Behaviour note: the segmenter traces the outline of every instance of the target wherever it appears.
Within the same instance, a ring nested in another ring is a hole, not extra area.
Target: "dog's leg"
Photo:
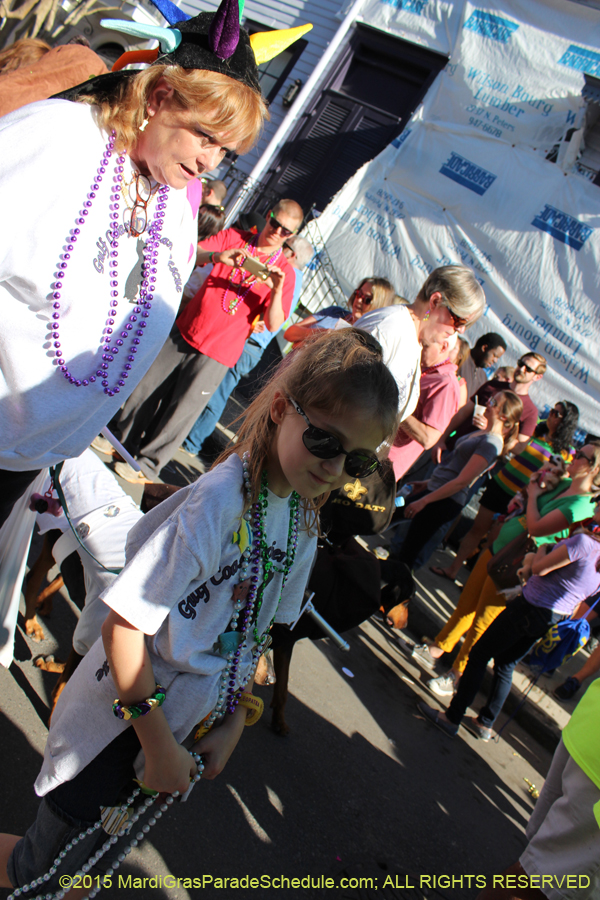
[[[48,616],[52,614],[53,608],[53,595],[61,589],[64,585],[64,581],[63,577],[60,573],[55,579],[40,592],[37,598],[37,612],[43,616]]]
[[[83,656],[79,655],[72,647],[69,656],[64,666],[64,668],[51,693],[51,709],[50,713],[49,724],[57,702],[59,697],[71,676],[83,658]]]
[[[283,736],[287,735],[290,729],[285,721],[284,715],[285,705],[287,700],[289,675],[294,642],[286,643],[274,648],[273,652],[274,666],[276,679],[271,703],[272,713],[271,727],[277,733]]]
[[[36,607],[38,603],[40,588],[49,571],[54,565],[54,559],[52,555],[52,549],[53,543],[46,534],[43,541],[42,549],[38,558],[30,569],[25,588],[25,628],[26,634],[32,637],[37,642],[45,640],[44,632],[36,616]]]

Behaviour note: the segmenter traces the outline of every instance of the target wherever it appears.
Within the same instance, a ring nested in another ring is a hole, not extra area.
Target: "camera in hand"
[[[242,265],[243,268],[262,281],[265,281],[269,276],[270,272],[266,265],[256,258],[257,257],[249,256],[244,259]]]

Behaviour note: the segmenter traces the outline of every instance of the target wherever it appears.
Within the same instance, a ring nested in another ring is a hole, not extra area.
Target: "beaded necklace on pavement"
[[[244,275],[244,270],[241,268],[235,268],[230,277],[229,284],[224,293],[222,301],[222,308],[225,313],[232,316],[236,313],[237,309],[257,281],[257,277]],[[247,255],[254,255],[251,250],[257,247],[258,236],[254,236],[243,248]],[[271,265],[278,259],[282,252],[282,248],[278,248],[266,261],[265,265]],[[241,282],[236,282],[235,277],[238,271],[241,273]],[[228,297],[231,290],[234,290],[234,296],[228,301]]]
[[[294,562],[297,547],[300,507],[300,497],[294,490],[289,499],[290,514],[285,561],[283,568],[276,567],[269,555],[269,548],[265,528],[268,503],[268,488],[267,473],[262,472],[260,496],[244,515],[252,530],[252,543],[243,553],[239,584],[244,585],[250,571],[249,585],[246,594],[236,600],[228,631],[220,635],[216,645],[217,651],[227,658],[227,663],[221,675],[217,704],[204,724],[206,729],[226,713],[233,713],[237,705],[239,695],[250,680],[269,639],[268,633],[275,619],[290,570]],[[261,636],[258,629],[258,617],[262,606],[269,575],[272,570],[283,575],[281,588],[275,609],[269,624]],[[246,678],[238,681],[238,669],[241,656],[248,646],[249,636],[253,637],[252,665]],[[249,453],[245,452],[242,460],[245,495],[249,504],[252,488],[248,468]],[[259,584],[261,564],[262,568],[262,579]]]
[[[76,222],[77,227],[72,229],[66,239],[66,252],[62,253],[57,264],[56,281],[52,283],[53,314],[49,327],[49,337],[52,343],[57,369],[71,385],[87,387],[99,378],[105,394],[111,397],[118,393],[125,386],[150,314],[156,280],[158,251],[169,189],[168,185],[161,185],[158,189],[158,203],[148,231],[148,239],[143,249],[144,258],[139,300],[119,336],[115,339],[112,332],[118,305],[118,252],[120,195],[122,186],[125,155],[121,154],[116,160],[110,200],[110,253],[109,257],[110,305],[101,339],[102,361],[96,370],[82,378],[74,376],[63,354],[60,339],[60,302],[67,268],[76,244],[99,189],[114,149],[116,133],[113,129],[109,138],[91,187]],[[109,369],[113,362],[121,371],[112,387],[109,381]],[[125,361],[114,360],[120,352],[127,355]],[[125,348],[124,340],[130,340],[129,348]]]

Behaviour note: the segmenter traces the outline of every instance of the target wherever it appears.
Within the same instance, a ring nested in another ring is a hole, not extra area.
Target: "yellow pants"
[[[451,652],[462,636],[465,635],[461,649],[453,665],[453,669],[460,674],[465,670],[471,648],[492,622],[506,607],[504,596],[497,593],[492,580],[487,573],[487,564],[493,554],[488,550],[484,550],[481,554],[461,594],[456,610],[435,639],[435,644],[446,652]]]

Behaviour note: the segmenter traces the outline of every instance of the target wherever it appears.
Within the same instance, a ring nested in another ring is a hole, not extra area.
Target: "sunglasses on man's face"
[[[583,459],[585,459],[591,466],[591,459],[582,451],[584,450],[577,450],[573,458],[574,460]]]
[[[274,230],[279,230],[284,237],[288,237],[295,234],[296,230],[291,230],[282,225],[276,218],[272,212],[270,212],[269,225]]]
[[[309,419],[297,402],[290,397],[289,399],[296,412],[304,419],[309,427],[303,432],[302,439],[305,447],[311,454],[320,459],[332,459],[341,455],[345,455],[344,468],[349,477],[364,478],[374,473],[380,466],[380,460],[364,451],[354,450],[349,452],[344,450],[338,438],[332,434],[311,424]]]
[[[537,373],[536,369],[531,367],[525,363],[523,359],[520,359],[517,364],[517,368],[525,369],[528,373],[532,374],[536,374]]]

